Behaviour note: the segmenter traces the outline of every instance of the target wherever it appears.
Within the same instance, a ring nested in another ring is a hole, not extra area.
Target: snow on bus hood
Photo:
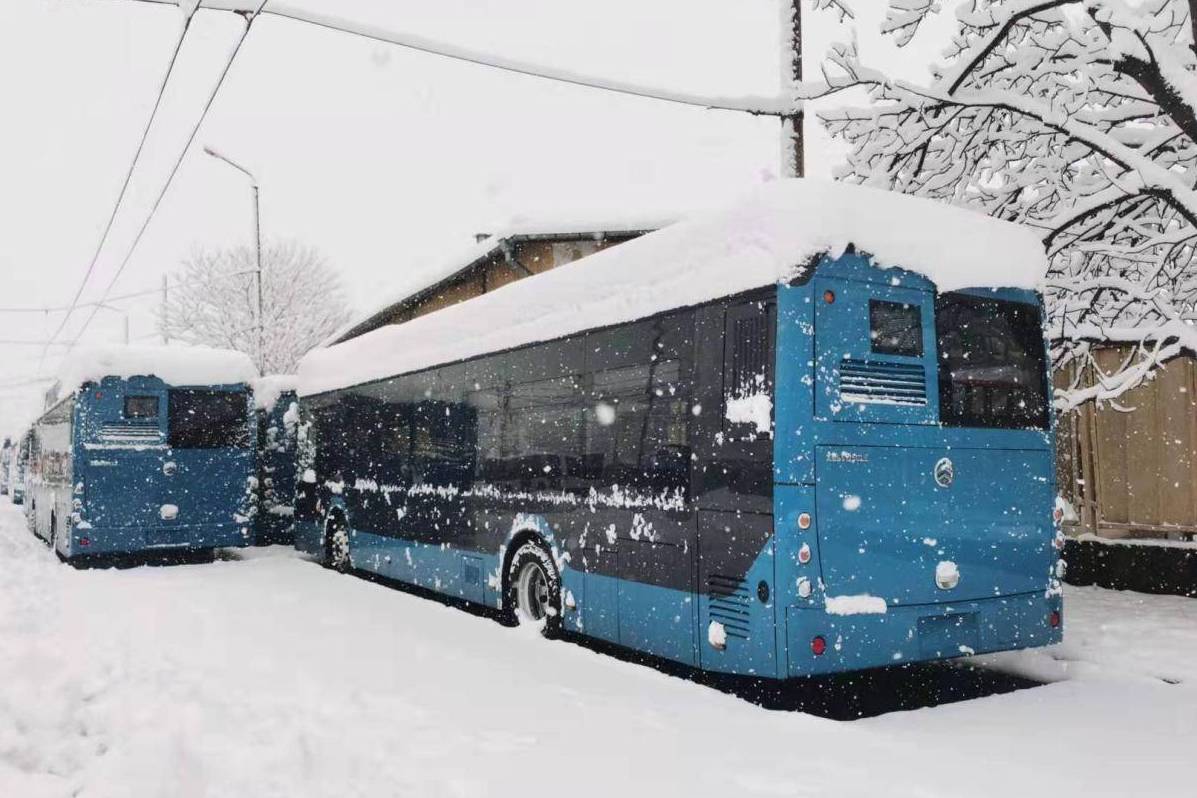
[[[299,393],[309,395],[607,325],[625,322],[795,278],[811,258],[824,252],[836,256],[850,245],[873,256],[879,267],[900,266],[928,277],[941,290],[988,287],[1035,288],[1048,266],[1041,241],[1027,229],[953,206],[870,188],[816,180],[787,180],[766,184],[727,208],[697,215],[631,241],[402,324],[385,326],[340,344],[312,351],[299,363]]]
[[[196,346],[96,346],[77,348],[67,355],[59,369],[59,396],[71,392],[88,381],[97,382],[105,376],[126,378],[136,376],[155,376],[171,386],[225,385],[250,382],[258,377],[258,373],[249,357],[240,352]]]

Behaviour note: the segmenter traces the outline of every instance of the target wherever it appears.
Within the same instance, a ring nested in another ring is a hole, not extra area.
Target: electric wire
[[[101,236],[83,277],[66,312],[54,333],[48,338],[50,342],[56,341],[67,325],[84,291],[94,272],[101,253],[107,241],[132,179],[161,106],[170,79],[194,15],[194,8],[185,13],[178,36],[166,69],[158,86],[157,95],[150,114],[142,131],[141,137]],[[38,370],[42,367],[49,345],[40,352]]]
[[[71,341],[68,349],[75,346],[97,314],[102,304],[106,302],[113,287],[126,268],[174,180],[203,123],[227,77],[257,17],[269,0],[261,0],[254,13],[243,15],[245,25],[208,97],[199,117],[193,127],[186,143],[180,152],[163,186],[125,256],[81,328]]]

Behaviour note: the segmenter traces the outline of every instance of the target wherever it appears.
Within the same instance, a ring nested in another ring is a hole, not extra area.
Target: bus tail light
[[[798,515],[797,520],[797,525],[799,529],[804,531],[810,528],[812,521],[811,514],[804,512]]]
[[[820,656],[824,654],[826,650],[826,641],[824,637],[820,636],[816,636],[812,638],[810,646],[812,653],[816,656]]]
[[[1052,611],[1049,615],[1049,623],[1052,628],[1059,628],[1061,621],[1061,616],[1059,611]]]
[[[79,544],[82,546],[89,546],[91,542],[88,537],[83,537],[79,539]]]
[[[796,555],[799,563],[804,565],[809,563],[812,557],[810,548],[808,544],[803,544]]]

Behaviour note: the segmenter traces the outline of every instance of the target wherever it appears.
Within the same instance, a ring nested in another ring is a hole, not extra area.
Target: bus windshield
[[[248,400],[243,392],[180,389],[169,391],[169,444],[172,448],[185,449],[224,448],[246,448],[251,444],[251,438],[248,423]]]
[[[946,426],[1047,429],[1048,425],[1048,399],[1045,349],[1038,307],[1031,304],[970,296],[946,294],[936,298],[936,332],[938,344],[940,401],[940,420]]]

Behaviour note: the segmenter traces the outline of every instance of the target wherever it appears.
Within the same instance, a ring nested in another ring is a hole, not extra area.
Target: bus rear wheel
[[[350,571],[350,551],[348,530],[347,526],[339,517],[333,516],[326,523],[326,543],[325,564],[334,570],[343,573]]]
[[[550,554],[540,542],[530,541],[520,546],[512,556],[507,575],[507,595],[505,603],[517,623],[543,623],[545,636],[555,636],[561,629],[561,583],[559,574]]]

